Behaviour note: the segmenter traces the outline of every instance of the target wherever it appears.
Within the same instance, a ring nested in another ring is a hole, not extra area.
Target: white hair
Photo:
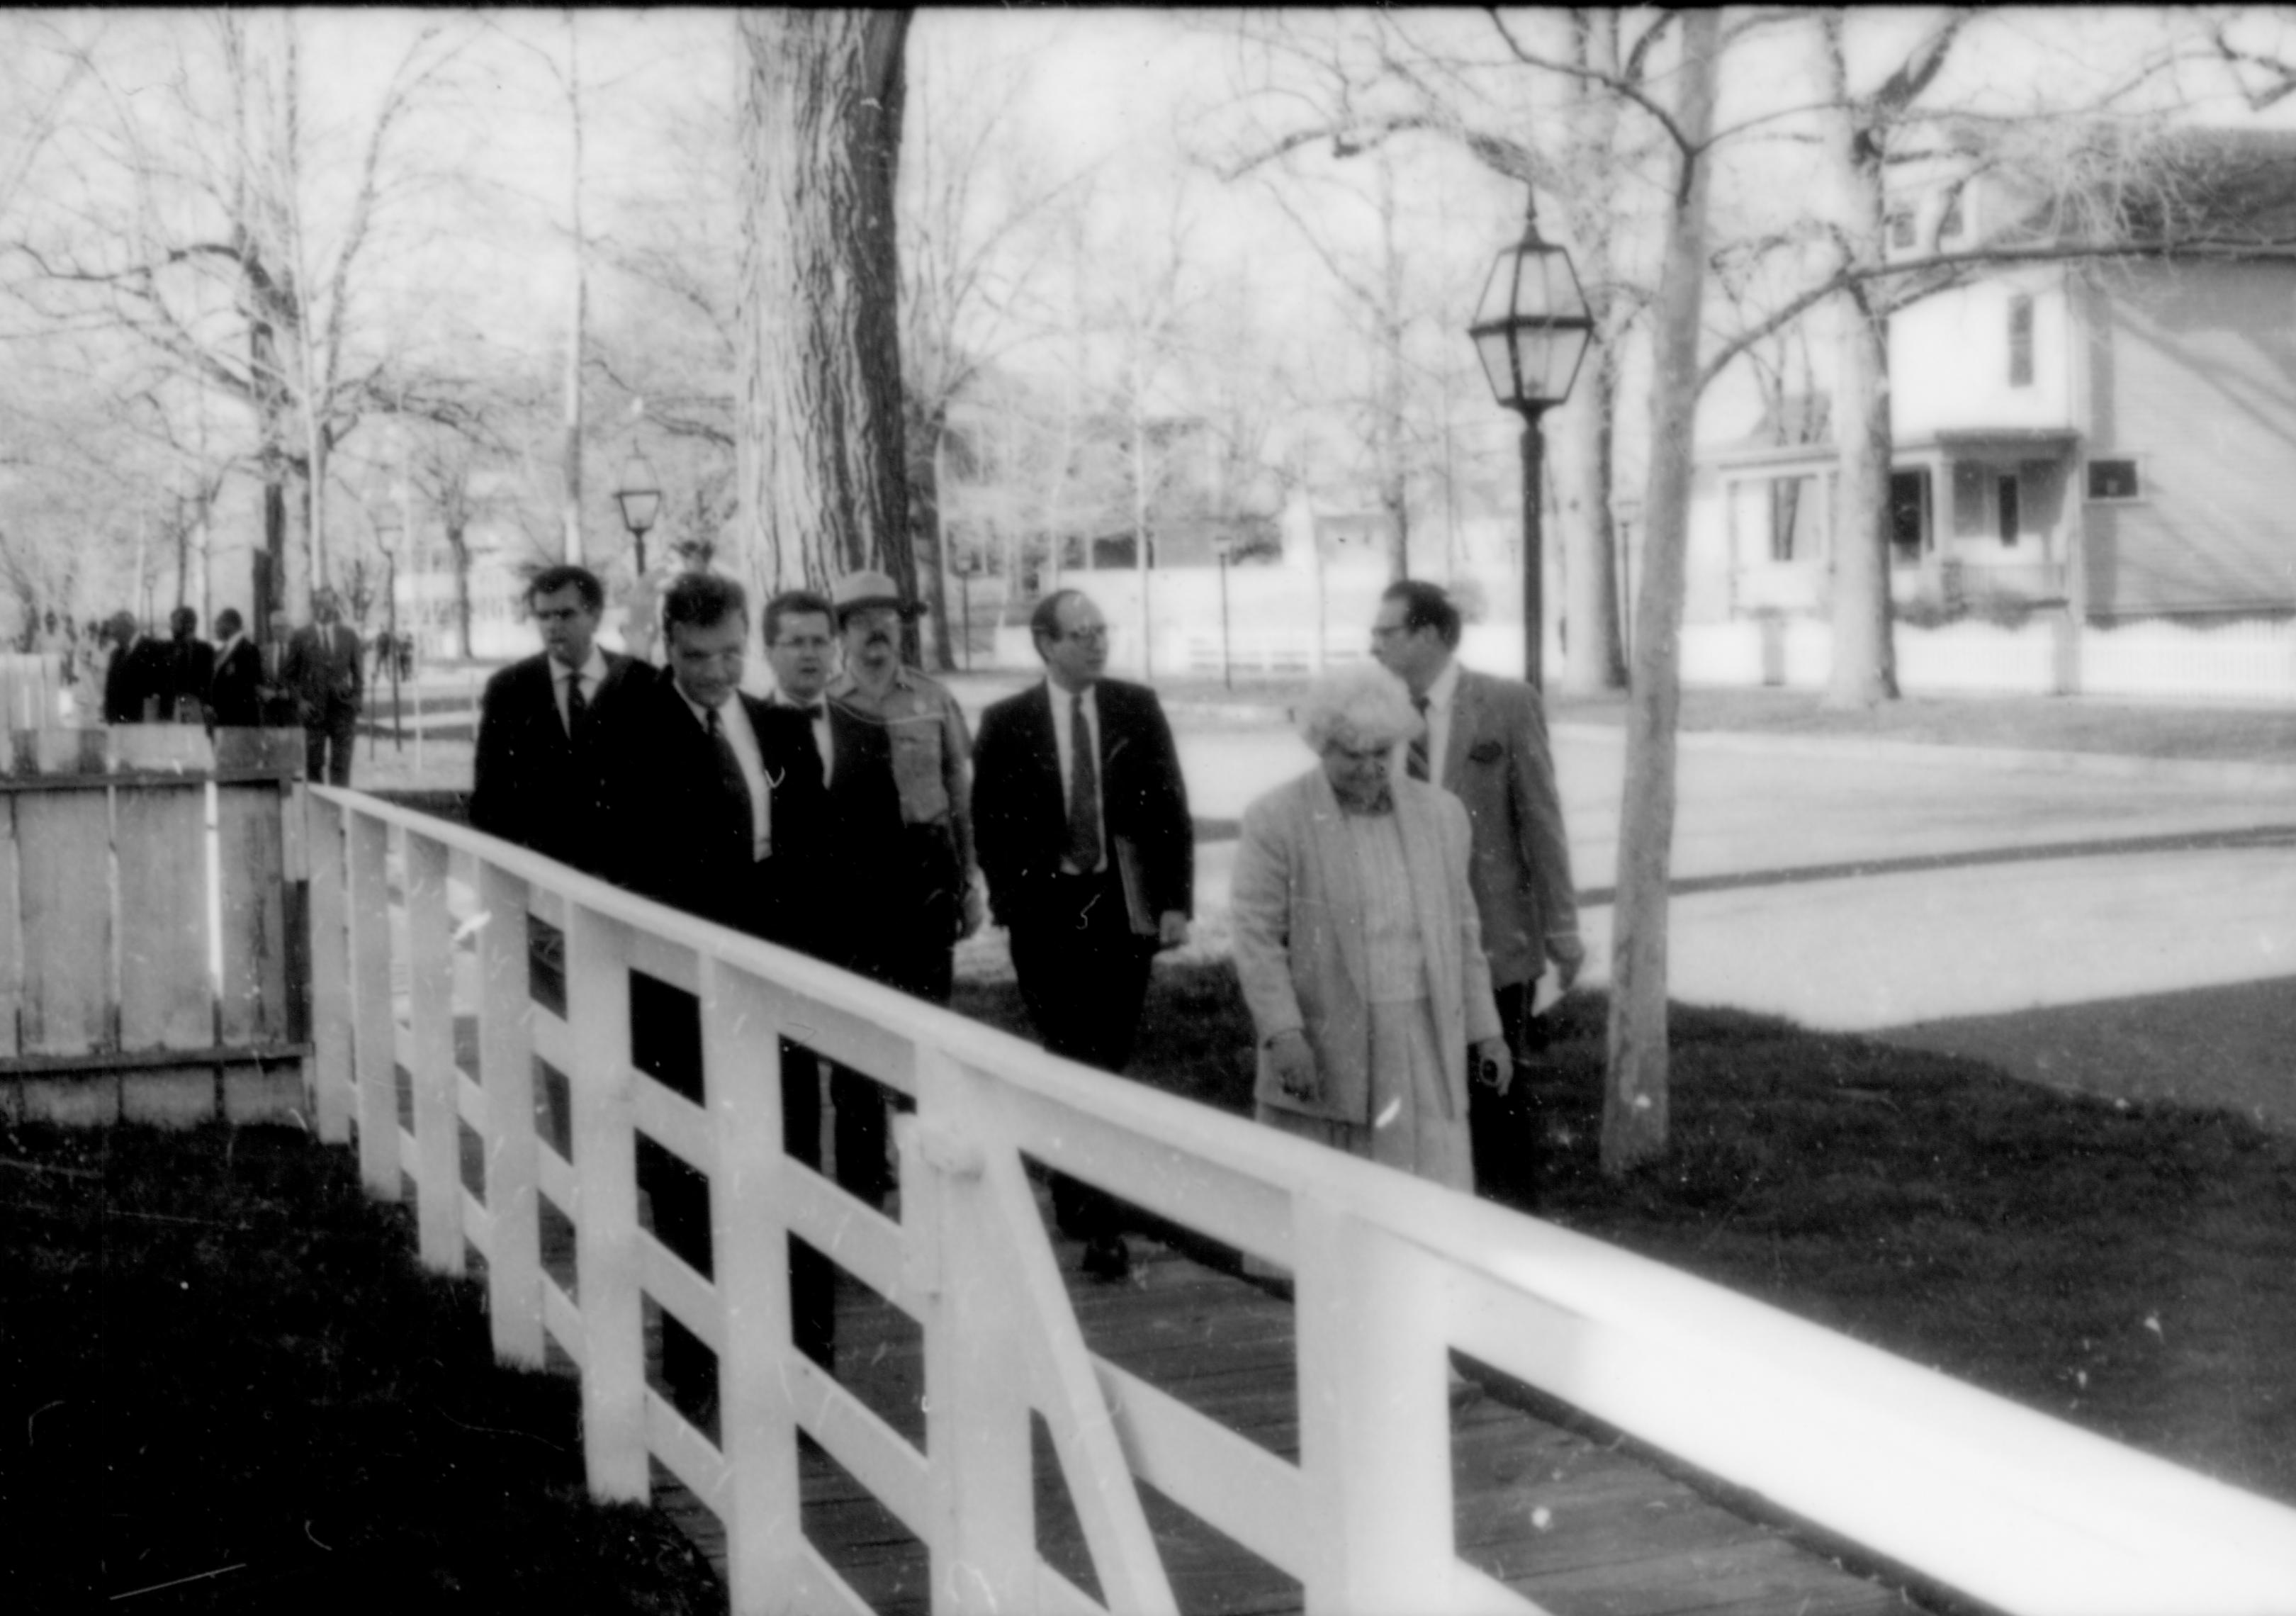
[[[1389,747],[1417,735],[1423,726],[1403,681],[1375,662],[1341,666],[1316,680],[1293,714],[1300,734],[1319,756],[1335,742],[1356,748]]]

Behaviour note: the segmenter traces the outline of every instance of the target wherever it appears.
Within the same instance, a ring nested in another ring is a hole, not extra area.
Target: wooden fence
[[[147,724],[111,729],[18,730],[6,737],[10,772],[0,779],[0,1110],[37,1120],[96,1122],[119,1119],[187,1121],[217,1113],[242,1120],[293,1109],[302,1099],[298,929],[302,922],[291,882],[300,874],[299,813],[291,812],[300,734],[273,742],[261,732],[222,732],[217,748],[199,727]]]
[[[386,1200],[413,1184],[422,1260],[449,1274],[482,1252],[496,1349],[535,1366],[553,1341],[580,1366],[587,1475],[602,1497],[644,1500],[658,1461],[724,1522],[734,1612],[865,1612],[800,1527],[798,1436],[808,1435],[929,1547],[936,1612],[1092,1612],[1103,1607],[1042,1561],[1034,1540],[1030,1414],[1045,1421],[1111,1611],[1170,1612],[1175,1601],[1138,1490],[1150,1486],[1301,1582],[1308,1612],[1536,1611],[1456,1553],[1446,1362],[1456,1349],[1891,1560],[2005,1610],[2084,1616],[2287,1612],[2296,1594],[2296,1512],[2131,1450],[1602,1243],[1054,1058],[1018,1039],[592,881],[518,849],[342,790],[310,790],[316,1120],[324,1139],[356,1142],[365,1183]],[[1300,1457],[1286,1461],[1087,1350],[1066,1298],[1023,1161],[1054,1166],[1295,1276]],[[794,1233],[916,1319],[924,1339],[926,1440],[913,1445],[791,1347],[785,1252]],[[915,1097],[898,1124],[899,1211],[888,1218],[783,1154],[778,1064],[783,1036]],[[718,1440],[647,1382],[643,1330],[652,1308],[715,1357]],[[680,1255],[642,1225],[640,1163],[666,1154],[706,1185],[708,1249]],[[572,1286],[545,1272],[544,1221],[573,1225]],[[563,1137],[537,1128],[537,1089],[564,1087],[572,1117]],[[412,1131],[400,1126],[398,1069],[412,1087]]]

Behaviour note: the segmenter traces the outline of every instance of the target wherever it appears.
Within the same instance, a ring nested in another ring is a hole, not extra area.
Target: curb
[[[1732,731],[1679,732],[1677,744],[1686,750],[1745,755],[1777,755],[1919,765],[1947,761],[1984,768],[2080,775],[2102,778],[2174,780],[2188,783],[2262,788],[2280,785],[2296,792],[2296,765],[2254,763],[2221,759],[2159,759],[2113,753],[2076,752]],[[1623,746],[1626,732],[1619,726],[1560,722],[1551,726],[1550,734],[1582,742],[1613,742]]]

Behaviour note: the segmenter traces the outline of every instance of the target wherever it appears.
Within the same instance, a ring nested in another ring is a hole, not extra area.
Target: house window
[[[1947,201],[1939,227],[1939,238],[1941,242],[1956,241],[1963,235],[1965,226],[1962,195],[1956,193]]]
[[[1915,221],[1912,210],[1902,206],[1890,210],[1885,219],[1890,246],[1892,250],[1910,250],[1915,242]]]
[[[2093,459],[2087,463],[2087,497],[2093,502],[2132,501],[2142,497],[2142,485],[2137,461],[2130,458]]]
[[[2020,496],[2020,479],[2013,474],[1998,477],[1997,480],[1997,537],[2004,547],[2013,547],[2018,542],[2021,521]]]
[[[1922,554],[1931,547],[1929,535],[1929,472],[1925,467],[1891,472],[1890,480],[1890,535],[1891,560],[1898,566],[1918,566]]]
[[[2032,385],[2034,373],[2033,355],[2034,313],[2033,299],[2030,295],[2019,294],[2011,298],[2008,308],[2009,386],[2024,387]]]

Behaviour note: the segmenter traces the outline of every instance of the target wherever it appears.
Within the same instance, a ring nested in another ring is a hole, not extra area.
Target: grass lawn
[[[1677,1009],[1672,1024],[1671,1154],[1619,1183],[1603,1177],[1597,1164],[1605,1005],[1578,995],[1559,1008],[1538,1093],[1546,1135],[1542,1216],[1699,1275],[2094,1431],[2296,1505],[2296,1140],[2224,1112],[2070,1096],[2005,1079],[1982,1063],[1797,1029],[1744,1013]],[[1133,1075],[1230,1112],[1249,1114],[1250,1032],[1228,963],[1160,967]],[[960,983],[959,1009],[1025,1031],[1017,994],[1009,983]]]
[[[574,1382],[496,1367],[477,1286],[420,1273],[406,1216],[365,1199],[348,1152],[315,1148],[299,1130],[210,1127],[183,1134],[124,1126],[105,1130],[0,1129],[0,1608],[26,1612],[97,1608],[283,1612],[345,1610],[705,1612],[725,1608],[715,1571],[668,1519],[644,1508],[593,1505],[584,1489]]]

